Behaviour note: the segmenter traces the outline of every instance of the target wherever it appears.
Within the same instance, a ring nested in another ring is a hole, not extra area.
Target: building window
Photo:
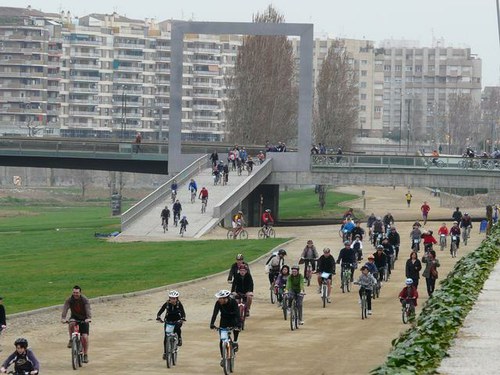
[[[402,65],[395,65],[395,71],[399,72],[400,71],[402,70]]]
[[[384,65],[384,71],[391,71],[391,65]]]
[[[366,77],[367,75],[367,71],[366,70],[362,70],[361,73],[361,75],[362,77]]]
[[[361,112],[365,112],[366,110],[366,106],[365,105],[361,105],[360,108],[360,110]]]
[[[366,100],[367,98],[367,94],[360,94],[360,99],[362,100]]]
[[[367,83],[365,82],[360,82],[360,88],[366,88],[367,87]]]

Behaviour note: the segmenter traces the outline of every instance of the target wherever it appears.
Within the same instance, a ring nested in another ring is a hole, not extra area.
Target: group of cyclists
[[[247,170],[248,174],[252,173],[255,163],[254,159],[250,156],[245,148],[236,145],[228,152],[226,164],[223,160],[220,160],[217,151],[215,151],[211,154],[210,158],[212,165],[212,174],[214,181],[214,185],[220,184],[224,185],[228,183],[230,169],[232,171],[237,171],[238,175],[242,174],[243,170]],[[261,151],[257,154],[257,159],[261,164],[265,158],[265,154]]]

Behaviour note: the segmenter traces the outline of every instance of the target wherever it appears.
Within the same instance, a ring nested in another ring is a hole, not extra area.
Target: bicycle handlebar
[[[69,324],[74,322],[75,323],[90,323],[91,321],[90,319],[88,320],[68,319],[70,320],[66,320],[62,323],[67,324]]]

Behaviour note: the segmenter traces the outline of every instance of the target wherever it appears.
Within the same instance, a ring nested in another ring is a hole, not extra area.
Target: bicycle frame
[[[238,304],[240,318],[241,326],[241,330],[244,330],[246,315],[247,312],[246,295],[238,293],[235,298],[237,300]]]
[[[225,374],[227,375],[232,372],[233,372],[235,355],[233,344],[231,337],[231,332],[232,328],[219,328],[219,333],[220,339],[222,343],[223,369]]]
[[[178,341],[178,336],[175,330],[177,323],[175,322],[166,322],[165,325],[164,353],[166,354],[165,358],[167,367],[169,368],[173,365],[175,365],[177,361]]]

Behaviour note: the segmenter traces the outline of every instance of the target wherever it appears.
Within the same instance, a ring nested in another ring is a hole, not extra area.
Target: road
[[[240,349],[236,363],[236,374],[275,374],[279,372],[298,372],[305,374],[367,374],[369,370],[382,363],[390,348],[390,341],[408,327],[401,323],[399,302],[396,296],[404,283],[404,263],[409,253],[409,234],[412,221],[396,222],[402,237],[402,251],[391,280],[383,285],[380,299],[373,302],[373,315],[367,320],[361,321],[356,292],[341,294],[337,275],[334,283],[333,302],[324,309],[314,286],[308,288],[304,303],[304,326],[292,333],[277,307],[269,302],[267,277],[264,273],[264,258],[250,265],[256,286],[252,315],[246,323],[246,329],[240,336]],[[91,331],[90,363],[83,366],[81,373],[111,374],[117,372],[167,372],[173,374],[220,374],[217,333],[208,328],[217,290],[228,287],[225,273],[175,288],[181,292],[181,298],[186,310],[188,320],[183,329],[184,344],[179,355],[179,364],[173,369],[167,370],[162,359],[162,326],[155,322],[156,313],[166,297],[167,289],[133,297],[115,299],[93,304],[93,320]],[[9,328],[1,338],[4,356],[14,347],[10,345],[16,337],[26,337],[42,364],[44,374],[75,374],[71,368],[66,327],[59,322],[60,312],[56,309],[30,316],[9,319]],[[402,189],[382,195],[381,188],[355,187],[350,190],[365,189],[370,199],[366,209],[382,216],[389,207],[397,220],[410,220],[419,215],[417,202],[428,199],[431,205],[431,214],[452,212],[448,209],[438,209],[435,198],[429,199],[424,190],[413,192],[415,206],[407,210]],[[286,245],[289,265],[295,263],[307,240],[312,238],[319,250],[328,245],[336,258],[341,246],[337,225],[313,227],[276,228],[278,236],[296,238]],[[444,278],[455,262],[447,251],[437,253],[441,262],[440,277]],[[485,236],[474,229],[469,246],[460,249],[460,255],[474,249]],[[419,306],[426,300],[425,283],[421,280]],[[218,229],[205,238],[224,238],[225,231]],[[436,231],[440,223],[430,222],[426,227]],[[358,200],[348,204],[355,208],[363,203]],[[365,255],[373,251],[370,245],[365,244]],[[251,237],[256,238],[257,229],[250,229]],[[228,266],[235,260],[227,258]],[[239,252],[235,241],[235,255]]]

